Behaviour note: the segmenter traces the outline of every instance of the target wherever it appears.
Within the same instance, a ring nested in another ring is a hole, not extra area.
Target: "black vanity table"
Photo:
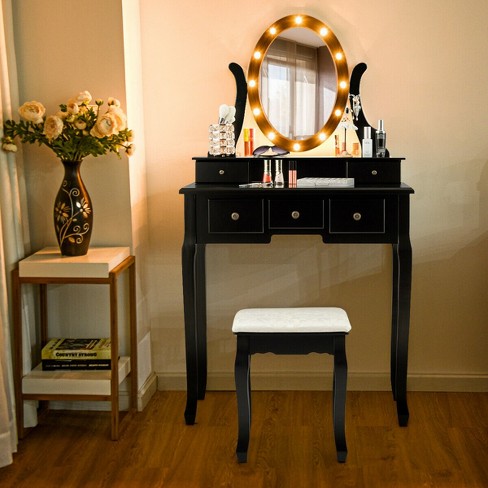
[[[414,189],[400,182],[401,158],[331,158],[291,157],[282,159],[286,179],[288,160],[297,161],[298,177],[355,177],[355,187],[287,188],[239,188],[239,184],[261,181],[264,161],[260,158],[195,158],[196,170],[195,182],[179,190],[184,196],[185,235],[182,250],[187,382],[187,399],[185,418],[187,425],[195,422],[197,402],[205,397],[207,373],[205,255],[205,245],[215,243],[270,243],[272,236],[279,234],[295,235],[312,234],[321,235],[325,244],[358,243],[392,244],[393,253],[392,280],[391,387],[397,408],[399,424],[404,427],[408,423],[407,388],[407,372],[412,256],[409,234],[409,198]]]

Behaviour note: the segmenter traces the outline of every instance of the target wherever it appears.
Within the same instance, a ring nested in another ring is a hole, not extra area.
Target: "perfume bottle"
[[[264,168],[262,182],[264,184],[268,184],[272,185],[271,165],[271,160],[266,160],[265,158],[264,163]]]
[[[384,121],[379,119],[378,124],[378,128],[376,134],[376,156],[379,157],[386,157],[386,133],[384,129]]]
[[[281,161],[280,159],[275,161],[275,174],[274,187],[277,188],[284,188],[284,178],[282,168],[282,159]]]
[[[373,142],[371,138],[371,127],[367,126],[369,127],[364,127],[364,136],[362,142],[362,157],[373,157]]]

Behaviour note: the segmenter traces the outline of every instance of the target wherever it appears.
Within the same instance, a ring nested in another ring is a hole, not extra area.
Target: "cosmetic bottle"
[[[339,135],[336,134],[335,137],[335,156],[339,156],[341,151],[340,150],[339,139]]]
[[[373,157],[373,142],[371,138],[371,127],[367,126],[369,127],[364,127],[364,136],[362,142],[362,157]]]
[[[284,178],[282,168],[282,161],[283,160],[279,159],[275,161],[275,172],[274,187],[277,188],[284,188]]]
[[[297,186],[297,165],[296,161],[289,161],[288,182],[288,187],[291,188],[296,188]]]
[[[244,150],[244,156],[250,156],[252,153],[251,149],[250,151],[249,134],[249,129],[245,128],[243,130]]]
[[[264,168],[262,182],[264,184],[268,184],[272,185],[271,165],[271,160],[266,160],[265,158],[264,163]]]
[[[376,132],[376,156],[379,157],[386,157],[386,133],[384,129],[384,121],[379,119],[378,124],[378,128]]]
[[[253,127],[248,129],[249,133],[249,153],[250,157],[253,153],[254,149],[254,131]]]

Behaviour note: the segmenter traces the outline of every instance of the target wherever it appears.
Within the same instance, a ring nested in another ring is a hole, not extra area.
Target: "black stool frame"
[[[333,388],[333,422],[335,442],[338,462],[345,462],[347,455],[347,450],[345,434],[345,411],[347,380],[347,363],[345,347],[345,333],[256,333],[238,332],[237,337],[237,350],[235,362],[235,377],[238,411],[238,439],[236,451],[237,458],[239,463],[247,462],[247,455],[249,443],[251,420],[250,355],[258,353],[272,353],[282,355],[308,354],[313,352],[330,354],[334,356]]]

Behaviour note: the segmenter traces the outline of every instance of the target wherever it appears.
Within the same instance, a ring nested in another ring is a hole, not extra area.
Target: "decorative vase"
[[[62,160],[65,172],[63,181],[55,199],[54,208],[54,222],[56,235],[62,256],[80,256],[85,255],[88,251],[92,231],[93,215],[91,199],[81,178],[80,171],[82,160],[76,161],[70,161]]]

